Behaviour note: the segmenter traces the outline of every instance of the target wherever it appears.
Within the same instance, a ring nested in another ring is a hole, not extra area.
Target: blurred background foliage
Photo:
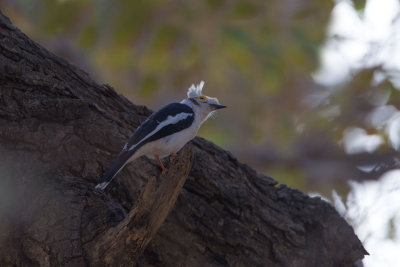
[[[361,71],[346,81],[332,86],[321,85],[312,77],[321,66],[320,55],[321,48],[330,37],[327,30],[335,3],[330,0],[315,1],[307,0],[247,0],[165,1],[157,0],[137,1],[119,0],[113,1],[95,0],[1,0],[0,8],[20,29],[43,46],[85,70],[97,81],[109,84],[136,104],[143,105],[156,109],[170,101],[179,101],[186,96],[186,90],[191,84],[206,80],[204,94],[217,97],[230,108],[217,113],[216,119],[206,123],[198,134],[230,151],[241,160],[281,182],[308,192],[314,191],[329,194],[332,187],[343,193],[348,190],[346,179],[363,179],[364,175],[357,169],[357,165],[379,159],[362,154],[350,155],[344,150],[342,144],[343,133],[347,126],[363,126],[363,117],[371,108],[370,97],[383,91],[394,91],[389,81],[371,87],[371,82],[377,66]],[[355,9],[361,14],[367,2],[358,0],[352,3]],[[393,104],[400,100],[397,93],[390,97]],[[379,131],[371,128],[369,133]]]

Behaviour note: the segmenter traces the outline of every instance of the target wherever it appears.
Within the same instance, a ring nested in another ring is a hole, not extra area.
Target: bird
[[[132,134],[126,143],[115,161],[104,175],[99,181],[95,188],[104,190],[107,186],[125,166],[125,165],[141,156],[154,156],[161,168],[164,175],[168,170],[163,164],[160,159],[170,155],[170,163],[176,157],[178,152],[182,147],[196,136],[201,125],[218,109],[226,108],[226,106],[220,104],[217,98],[207,96],[202,93],[204,82],[202,81],[197,85],[192,84],[187,93],[187,98],[179,102],[171,103],[161,108],[148,117]]]

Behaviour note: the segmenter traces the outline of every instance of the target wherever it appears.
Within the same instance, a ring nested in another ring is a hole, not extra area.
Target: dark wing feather
[[[168,116],[174,116],[180,113],[188,113],[193,114],[193,116],[190,116],[174,125],[168,125],[164,127],[159,131],[153,135],[149,137],[137,147],[136,146],[135,150],[149,141],[153,141],[169,135],[182,130],[189,127],[192,123],[194,119],[194,114],[193,110],[187,105],[180,103],[172,103],[163,107],[154,113],[149,117],[146,120],[143,124],[139,126],[136,130],[131,136],[128,141],[125,145],[123,151],[120,153],[123,154],[128,151],[132,146],[137,144],[140,142],[159,125],[162,121],[166,120]]]
[[[162,108],[150,116],[132,135],[122,151],[114,163],[100,180],[96,188],[104,190],[105,188],[125,165],[133,154],[143,145],[148,142],[153,141],[190,127],[194,119],[194,112],[189,106],[179,103],[172,103]],[[185,113],[192,114],[192,116],[187,116],[186,119],[181,120],[174,124],[170,124],[165,126],[145,140],[144,138],[155,129],[160,123],[168,118],[168,116],[174,116],[181,113]],[[129,150],[133,145],[138,145],[133,149]]]

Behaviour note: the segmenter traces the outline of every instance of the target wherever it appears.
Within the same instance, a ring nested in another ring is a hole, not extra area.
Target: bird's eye
[[[198,99],[203,101],[207,99],[205,96],[198,96]]]

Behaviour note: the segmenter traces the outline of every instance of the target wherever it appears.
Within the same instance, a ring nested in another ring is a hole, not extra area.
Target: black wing
[[[132,150],[136,151],[140,147],[148,142],[153,141],[172,134],[187,128],[193,123],[194,117],[194,113],[192,108],[187,105],[180,103],[172,103],[163,107],[154,113],[149,117],[146,120],[143,124],[139,126],[136,130],[131,136],[128,141],[125,145],[121,153],[124,154],[129,151],[132,147],[136,145],[136,147]],[[182,113],[191,114],[184,119],[183,119],[173,124],[168,124],[152,135],[148,136],[151,132],[155,130],[159,124],[167,120],[169,116],[173,117]]]
[[[129,159],[140,147],[148,142],[156,140],[187,128],[193,123],[194,117],[194,112],[189,106],[179,103],[172,103],[162,108],[153,114],[140,126],[137,129],[132,135],[124,147],[122,151],[114,163],[100,180],[96,188],[104,190],[106,187],[125,165]],[[169,116],[173,117],[180,114],[185,115],[179,120],[172,120],[168,118]],[[150,135],[163,121],[166,124],[156,132]],[[172,123],[168,123],[169,120]]]

